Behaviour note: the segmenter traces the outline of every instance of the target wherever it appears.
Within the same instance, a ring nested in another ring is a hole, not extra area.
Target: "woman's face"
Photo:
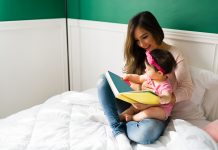
[[[135,29],[134,36],[134,37],[138,46],[146,50],[150,51],[159,47],[159,46],[153,36],[150,32],[142,28],[138,27]]]

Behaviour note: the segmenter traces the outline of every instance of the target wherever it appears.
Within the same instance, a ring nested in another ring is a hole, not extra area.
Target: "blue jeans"
[[[104,112],[105,116],[106,116],[110,126],[112,129],[113,135],[115,136],[121,133],[126,133],[129,139],[137,143],[144,144],[150,144],[154,142],[160,137],[167,125],[169,121],[163,121],[155,119],[145,119],[139,122],[134,121],[126,122],[121,122],[119,119],[119,114],[129,107],[130,107],[131,104],[125,102],[120,100],[117,100],[112,92],[112,91],[104,75],[102,75],[98,82],[98,94],[99,100],[102,105]]]

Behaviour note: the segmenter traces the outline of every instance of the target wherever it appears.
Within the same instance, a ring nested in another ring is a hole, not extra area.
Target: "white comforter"
[[[114,139],[108,126],[96,96],[90,95],[85,93],[71,92],[68,92],[52,97],[42,104],[20,112],[13,115],[7,118],[0,120],[0,150],[117,150],[117,145],[115,139]],[[218,150],[217,145],[204,131],[182,120],[174,120],[170,122],[169,126],[162,137],[158,141],[153,144],[149,145],[132,144],[135,150]]]

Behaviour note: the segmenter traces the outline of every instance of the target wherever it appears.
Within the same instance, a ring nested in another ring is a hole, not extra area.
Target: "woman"
[[[146,11],[140,13],[135,16],[129,21],[126,41],[125,46],[124,55],[125,61],[124,72],[130,74],[143,74],[145,66],[144,61],[146,51],[151,51],[154,49],[163,49],[167,50],[172,54],[176,61],[177,65],[176,70],[172,73],[168,75],[168,77],[173,87],[174,95],[171,100],[173,104],[176,98],[176,102],[178,102],[190,99],[192,92],[192,84],[191,77],[186,64],[182,55],[179,50],[174,47],[163,42],[164,34],[162,29],[154,16],[150,12]],[[104,112],[108,120],[110,127],[112,128],[113,134],[117,140],[119,148],[129,150],[131,149],[131,145],[124,144],[129,139],[137,143],[144,144],[149,144],[154,142],[160,137],[167,125],[169,120],[145,119],[139,122],[134,121],[126,122],[120,122],[118,113],[119,114],[130,106],[130,104],[120,101],[116,100],[105,77],[103,75],[98,84],[98,91],[99,99],[103,107]],[[143,109],[147,105],[137,103],[133,105],[136,109]],[[139,85],[132,83],[131,82],[131,86],[136,89]],[[127,139],[126,134],[128,137]]]

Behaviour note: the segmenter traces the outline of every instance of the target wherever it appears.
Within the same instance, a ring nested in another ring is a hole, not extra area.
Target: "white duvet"
[[[13,115],[7,118],[0,120],[0,150],[114,150],[118,149],[117,144],[111,133],[111,131],[104,116],[96,96],[77,92],[66,92],[62,94],[52,97],[42,104],[20,112]],[[149,145],[131,144],[135,150],[218,150],[217,145],[204,131],[182,120],[172,120],[169,125],[164,134],[158,141],[153,144]]]

